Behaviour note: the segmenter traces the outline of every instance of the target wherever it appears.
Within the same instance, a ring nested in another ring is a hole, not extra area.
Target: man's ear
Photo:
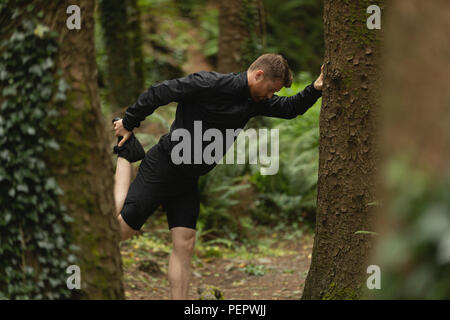
[[[264,79],[264,71],[262,70],[257,70],[255,73],[255,79],[256,81],[260,81]]]

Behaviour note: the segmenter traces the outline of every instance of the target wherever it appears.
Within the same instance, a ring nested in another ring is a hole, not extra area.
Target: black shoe
[[[118,147],[118,145],[114,146],[113,151],[114,154],[118,154],[118,156],[126,159],[131,163],[141,160],[145,157],[145,152],[141,144],[138,140],[133,133],[123,145],[124,146]],[[119,135],[117,144],[122,140],[123,137]],[[114,122],[120,120],[120,118],[115,118],[111,121]]]

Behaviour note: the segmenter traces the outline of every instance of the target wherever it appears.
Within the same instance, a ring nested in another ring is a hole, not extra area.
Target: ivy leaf
[[[5,51],[2,56],[2,57],[4,60],[8,60],[12,55],[11,52],[7,51]]]
[[[9,86],[5,88],[4,88],[2,92],[4,96],[8,96],[8,95],[12,96],[16,96],[17,92],[16,86]]]
[[[33,66],[29,68],[29,72],[35,74],[40,77],[41,75],[42,77],[42,71],[40,66],[38,65],[33,65]]]
[[[62,92],[64,92],[68,89],[69,89],[70,86],[68,84],[64,79],[60,79],[58,85],[58,90]]]
[[[49,29],[48,27],[41,24],[38,24],[34,30],[33,34],[42,39],[45,35],[45,33],[49,31]]]
[[[12,41],[22,41],[26,38],[25,37],[24,33],[16,31],[12,34],[12,35],[10,39]]]
[[[47,190],[53,190],[57,188],[57,184],[55,179],[54,178],[50,178],[46,181],[45,188]]]
[[[66,100],[66,95],[62,93],[58,92],[55,96],[55,102],[62,102]]]
[[[59,150],[59,148],[60,148],[58,143],[53,139],[47,142],[47,146],[52,149]]]
[[[2,81],[7,79],[8,74],[6,70],[2,69],[0,72],[0,80]]]
[[[22,64],[26,64],[31,58],[32,60],[32,56],[30,55],[25,55],[27,56],[23,56],[22,59]]]
[[[54,65],[53,60],[49,57],[41,64],[43,70],[44,69],[51,69]]]
[[[51,95],[52,91],[51,87],[45,87],[41,92],[41,97],[45,100],[49,99]]]
[[[4,150],[0,152],[0,158],[1,158],[5,159],[8,163],[10,160],[10,155],[8,150]]]
[[[17,191],[20,191],[26,193],[29,191],[28,186],[25,184],[21,184],[17,186]]]
[[[34,128],[30,126],[30,127],[27,128],[27,133],[30,135],[35,135],[36,131],[35,128]]]
[[[16,192],[17,191],[13,188],[11,188],[8,193],[9,196],[13,198],[15,196]]]
[[[9,213],[7,213],[2,217],[5,219],[3,219],[6,225],[9,221],[10,221],[12,217],[11,213],[7,212]]]

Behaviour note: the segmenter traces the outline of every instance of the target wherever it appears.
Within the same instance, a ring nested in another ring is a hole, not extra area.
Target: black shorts
[[[161,205],[166,212],[169,229],[175,227],[183,227],[195,229],[200,207],[199,202],[198,177],[187,177],[172,163],[169,155],[161,149],[161,145],[157,144],[146,153],[146,157],[142,160],[136,177],[131,184],[126,197],[121,213],[123,219],[133,230],[140,230],[144,223],[154,212]]]

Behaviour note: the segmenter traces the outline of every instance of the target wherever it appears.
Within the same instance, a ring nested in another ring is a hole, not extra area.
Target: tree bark
[[[418,0],[404,1],[394,0],[389,8],[386,25],[386,46],[383,82],[382,130],[380,136],[383,164],[380,176],[383,190],[383,204],[379,221],[381,236],[373,261],[381,267],[382,290],[374,290],[368,293],[382,299],[446,299],[450,298],[449,255],[450,249],[445,245],[450,231],[449,217],[450,157],[450,39],[448,35],[450,28],[450,2],[443,0],[425,2]]]
[[[59,33],[58,67],[62,69],[64,78],[71,87],[67,95],[68,99],[60,113],[58,124],[54,129],[54,134],[61,148],[49,157],[48,164],[59,185],[64,191],[61,201],[75,221],[72,225],[76,245],[80,247],[77,257],[81,271],[81,287],[79,298],[92,299],[124,299],[122,279],[122,264],[119,246],[119,230],[115,213],[113,193],[113,171],[109,146],[111,142],[107,135],[106,125],[101,111],[98,91],[94,41],[94,2],[89,0],[65,0],[56,2],[40,1],[39,5],[45,9],[44,22],[53,30]],[[66,26],[66,8],[73,4],[78,5],[81,9],[81,30],[69,30]]]
[[[99,4],[100,12],[100,17],[105,43],[105,48],[107,55],[107,81],[109,85],[109,101],[111,105],[112,112],[128,106],[135,102],[136,97],[133,90],[133,81],[130,58],[131,56],[130,44],[128,36],[128,19],[126,2],[122,0],[101,0]]]
[[[217,70],[222,73],[239,72],[249,67],[250,63],[254,61],[263,52],[265,44],[265,30],[264,7],[261,0],[232,0],[228,1],[221,1],[219,11],[219,40],[218,63]]]
[[[374,141],[376,133],[376,117],[379,107],[379,95],[377,91],[379,76],[380,30],[369,30],[366,25],[366,20],[370,15],[366,13],[367,7],[374,4],[383,9],[384,0],[358,1],[336,0],[327,0],[324,5],[325,49],[325,74],[322,107],[320,117],[319,168],[316,223],[315,236],[311,265],[306,281],[302,299],[352,299],[360,297],[365,281],[368,255],[372,245],[371,235],[354,233],[358,231],[373,231],[373,208],[370,204],[376,200],[374,178],[377,161],[377,154]]]
[[[127,0],[128,16],[128,26],[130,37],[131,65],[133,73],[133,97],[137,98],[141,94],[145,91],[144,56],[143,58],[142,40],[141,15],[139,7],[136,0]]]
[[[450,28],[450,7],[448,1],[437,0],[432,2],[423,2],[414,0],[406,2],[394,1],[391,9],[386,42],[387,47],[384,84],[385,97],[383,113],[385,152],[389,154],[410,149],[417,153],[415,159],[418,166],[430,166],[437,177],[449,167],[450,150],[449,145],[450,138],[449,105],[450,97],[448,87],[450,83],[450,50],[450,44],[448,34],[444,31]]]

